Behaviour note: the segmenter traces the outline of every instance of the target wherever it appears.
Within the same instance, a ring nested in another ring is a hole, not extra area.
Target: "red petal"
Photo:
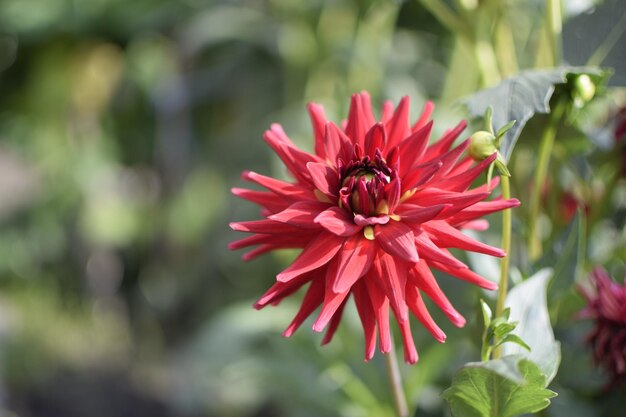
[[[419,260],[418,253],[416,249],[414,241],[415,239],[414,234],[410,227],[401,222],[395,221],[391,221],[385,225],[377,225],[374,230],[376,242],[388,253],[406,260],[410,262],[416,262]]]
[[[365,135],[370,126],[374,124],[373,120],[370,121],[366,109],[367,100],[364,101],[361,94],[352,94],[349,113],[345,130],[346,135],[350,138],[353,144],[357,144],[362,148],[364,147]]]
[[[311,181],[308,171],[301,169],[308,162],[317,161],[316,157],[289,145],[280,139],[274,130],[269,130],[264,133],[263,138],[270,146],[280,158],[293,176],[300,182],[305,182],[307,183]]]
[[[428,120],[432,114],[434,107],[433,101],[426,101],[422,110],[420,117],[417,121],[412,128],[412,133],[417,131],[427,124]]]
[[[480,200],[475,196],[480,195],[482,199],[486,198],[490,195],[486,192],[480,193],[473,190],[464,193],[445,190],[434,187],[427,187],[416,192],[413,196],[406,200],[406,203],[411,204],[416,204],[424,207],[442,204],[448,204],[452,206],[463,205],[469,200],[475,203]]]
[[[477,219],[479,220],[475,220],[467,222],[460,222],[458,223],[454,222],[455,226],[460,228],[461,229],[465,229],[479,231],[484,231],[488,229],[489,227],[489,223],[487,220],[481,219]]]
[[[444,313],[452,323],[458,327],[462,327],[466,322],[462,315],[457,312],[445,295],[441,290],[436,281],[426,262],[421,261],[409,272],[409,278],[415,281],[415,285],[420,289],[423,290]]]
[[[430,262],[431,260],[441,262],[456,268],[467,268],[467,266],[444,250],[436,246],[428,237],[425,233],[420,233],[415,239],[415,244],[420,255]]]
[[[418,360],[418,353],[415,346],[411,331],[409,319],[405,321],[400,321],[399,324],[403,341],[404,353],[404,359],[406,363],[411,364],[415,364]]]
[[[448,265],[438,262],[434,261],[429,263],[435,268],[448,274],[458,278],[462,280],[473,284],[489,290],[496,290],[498,287],[497,283],[488,280],[475,273],[467,268],[454,268]]]
[[[283,282],[287,282],[301,274],[318,268],[326,264],[334,257],[341,247],[344,238],[327,233],[321,233],[305,247],[300,254],[289,267],[277,275],[277,280]]]
[[[456,163],[460,157],[470,145],[470,140],[468,139],[452,150],[444,154],[436,160],[442,161],[442,166],[433,177],[431,181],[435,182],[447,177],[450,171],[454,168]]]
[[[275,304],[284,298],[292,294],[305,284],[313,279],[314,275],[312,274],[304,274],[292,280],[287,283],[277,282],[274,283],[253,306],[255,309],[259,310],[270,304]]]
[[[422,207],[417,205],[405,204],[401,204],[396,211],[396,214],[400,216],[402,221],[414,225],[423,223],[433,219],[445,208],[449,206],[445,204],[436,205],[428,207]]]
[[[306,165],[308,171],[316,188],[323,193],[333,199],[337,198],[339,187],[339,175],[335,169],[325,163],[313,163],[311,162]]]
[[[437,141],[433,145],[429,146],[426,152],[425,160],[429,160],[435,158],[440,155],[448,151],[454,142],[467,125],[467,121],[463,120],[453,129],[448,131]]]
[[[254,182],[262,186],[276,194],[291,200],[316,199],[312,191],[303,187],[273,178],[269,177],[251,171],[247,171],[242,174],[243,179]]]
[[[374,258],[376,246],[374,242],[369,240],[359,234],[347,239],[338,254],[329,264],[326,277],[327,281],[332,284],[332,290],[337,293],[341,293],[349,290],[357,280],[363,276],[370,268]]]
[[[258,191],[241,188],[232,188],[231,192],[238,197],[262,206],[274,213],[282,210],[285,208],[286,202],[280,198],[277,197],[275,193],[264,191]]]
[[[390,100],[386,100],[383,104],[381,114],[381,123],[386,124],[390,120],[393,115],[394,109],[394,105],[392,101]]]
[[[350,291],[348,291],[341,293],[335,293],[329,289],[328,283],[326,283],[326,287],[322,310],[313,325],[313,330],[317,332],[321,332],[337,312],[346,299]]]
[[[464,158],[454,166],[454,167],[449,173],[450,176],[454,176],[462,173],[467,171],[468,170],[474,165],[474,160],[469,156],[467,156]]]
[[[274,244],[284,248],[303,248],[311,239],[311,232],[300,231],[303,233],[293,233],[282,235],[257,234],[240,239],[230,243],[229,242],[228,249],[235,250],[255,245],[266,244]]]
[[[350,160],[352,155],[352,148],[353,146],[350,140],[342,130],[333,123],[331,122],[326,124],[325,137],[326,151],[327,159],[334,163],[339,159],[346,161]]]
[[[332,317],[328,328],[321,343],[323,345],[328,344],[332,339],[340,323],[345,306],[348,299],[347,296]]]
[[[424,164],[416,166],[402,178],[402,189],[403,191],[419,187],[430,181],[441,167],[443,163],[440,161],[435,161]]]
[[[437,187],[437,188],[460,192],[466,191],[473,182],[495,159],[498,153],[494,153],[493,155],[487,158],[472,168],[462,173],[455,176],[444,179],[432,184]]]
[[[298,228],[287,224],[267,219],[262,220],[235,222],[228,223],[231,229],[236,231],[253,233],[274,234],[281,234],[298,233]]]
[[[402,162],[400,169],[400,177],[404,178],[406,174],[412,170],[418,164],[422,157],[427,146],[434,122],[431,121],[404,140],[399,145],[399,155]]]
[[[391,119],[385,125],[388,135],[388,147],[391,148],[398,144],[410,134],[409,117],[409,97],[405,96],[401,100],[396,109]]]
[[[301,228],[316,229],[321,226],[313,221],[318,215],[329,207],[328,203],[309,201],[301,201],[293,204],[286,209],[269,217],[269,219]]]
[[[487,245],[471,238],[450,225],[444,221],[432,221],[423,225],[423,229],[428,232],[431,238],[436,245],[440,247],[451,248],[456,248],[485,254],[500,257],[506,256],[506,252],[501,249]]]
[[[321,279],[314,279],[311,283],[305,295],[300,308],[293,320],[285,330],[282,335],[285,337],[290,337],[300,326],[319,306],[322,303],[324,291],[324,281]]]
[[[421,295],[417,287],[409,281],[406,288],[406,293],[407,305],[411,311],[420,322],[431,334],[438,342],[442,343],[447,339],[445,334],[432,318],[425,305]]]
[[[371,302],[367,291],[366,284],[361,281],[357,281],[353,287],[352,292],[360,319],[363,327],[365,342],[365,360],[368,361],[372,359],[374,355],[376,347],[376,318],[374,309]]]
[[[340,236],[351,236],[360,231],[362,227],[355,224],[352,217],[344,210],[338,207],[331,207],[318,215],[313,221],[317,223],[333,234]]]
[[[388,254],[381,251],[378,255],[374,262],[375,271],[377,276],[377,280],[384,291],[399,321],[404,321],[408,320],[408,310],[405,299],[405,289],[407,277],[407,265],[403,262],[394,258]]]
[[[325,137],[325,126],[327,122],[323,106],[315,103],[310,103],[307,107],[310,117],[315,139],[315,146],[314,148],[316,155],[323,159],[326,159],[326,154],[324,141]]]
[[[372,160],[375,156],[377,149],[383,150],[385,148],[386,140],[386,134],[385,129],[383,124],[377,123],[369,130],[366,136],[365,143],[365,155],[368,155]]]
[[[383,353],[388,353],[392,347],[389,322],[389,300],[382,292],[382,291],[374,281],[379,279],[370,272],[362,282],[366,282],[367,289],[371,303],[375,312],[380,341],[380,351]]]
[[[366,226],[383,225],[389,223],[390,217],[386,215],[382,215],[373,217],[366,217],[360,214],[354,215],[354,223],[360,226]]]
[[[385,187],[385,191],[388,207],[390,213],[394,213],[399,201],[400,197],[401,189],[401,185],[400,180],[396,178],[389,183]]]
[[[465,208],[461,211],[449,219],[448,220],[451,224],[455,224],[479,218],[495,212],[510,208],[518,207],[520,204],[519,200],[515,199],[503,200],[495,200],[483,202],[478,202],[470,207]]]

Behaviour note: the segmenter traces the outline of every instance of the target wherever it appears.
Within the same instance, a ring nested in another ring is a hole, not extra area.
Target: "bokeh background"
[[[279,337],[297,308],[297,299],[257,313],[251,307],[294,253],[282,252],[244,264],[226,245],[237,237],[227,222],[257,218],[258,208],[230,196],[230,187],[243,185],[238,176],[244,168],[281,177],[285,172],[260,137],[271,122],[280,122],[293,140],[306,150],[313,146],[305,105],[310,100],[324,104],[332,121],[346,117],[350,93],[368,89],[375,103],[410,95],[414,117],[428,98],[437,102],[435,130],[440,133],[465,115],[456,100],[481,88],[480,63],[463,42],[421,2],[381,0],[1,0],[0,15],[0,415],[8,417],[217,416],[390,416],[391,410],[382,357],[364,364],[359,320],[349,311],[334,342],[319,349],[320,337],[305,326],[290,340]],[[440,314],[436,317],[450,337],[445,345],[435,344],[422,329],[415,332],[421,359],[416,367],[403,367],[410,403],[420,416],[444,416],[447,411],[439,396],[460,364],[477,358],[480,328],[477,312],[480,291],[442,276],[442,285],[470,322],[465,329],[454,329]],[[545,415],[598,416],[623,406],[618,396],[600,394],[604,376],[593,368],[582,339],[590,326],[566,320],[560,334],[570,346],[563,351],[568,367],[554,384],[560,395]],[[565,1],[564,54],[568,63],[585,65],[613,28],[622,25],[623,1]],[[540,26],[544,18],[543,1],[506,0],[499,4],[512,36],[498,49],[516,55],[518,69],[499,62],[502,74],[544,66]],[[621,211],[621,221],[601,225],[594,260],[623,273],[624,246],[622,193],[603,201],[609,213]],[[616,67],[611,86],[625,85],[626,41],[621,33],[601,64]],[[593,156],[611,164],[612,143],[578,143],[565,157]],[[560,193],[578,190],[567,175],[553,179]],[[566,317],[583,302],[571,291]],[[498,216],[493,229],[482,238],[498,243]],[[529,191],[517,183],[516,195],[522,198]],[[481,263],[488,276],[498,264]],[[552,225],[555,234],[568,228],[566,223]],[[534,146],[529,138],[525,156],[532,156]],[[592,178],[602,186],[602,171]]]

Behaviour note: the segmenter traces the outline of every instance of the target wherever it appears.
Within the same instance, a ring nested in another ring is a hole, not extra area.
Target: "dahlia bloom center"
[[[399,192],[397,172],[389,167],[384,159],[380,150],[376,149],[374,159],[366,156],[349,161],[346,165],[339,167],[339,174],[341,187],[338,192],[338,206],[345,209],[349,215],[354,215],[354,221],[357,225],[362,226],[387,223],[389,219],[388,215],[392,213],[390,209],[397,204],[397,199],[394,195],[395,190]],[[356,146],[355,153],[360,152]]]

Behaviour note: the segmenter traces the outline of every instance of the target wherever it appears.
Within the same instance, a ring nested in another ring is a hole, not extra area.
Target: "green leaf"
[[[466,364],[455,376],[451,387],[446,390],[442,396],[449,403],[453,417],[513,417],[528,413],[534,413],[547,407],[550,403],[549,399],[557,395],[553,391],[546,389],[546,379],[539,368],[532,362],[516,355],[504,357],[500,359]]]
[[[498,130],[514,119],[518,121],[504,135],[500,151],[505,160],[509,160],[514,147],[527,121],[536,113],[550,113],[549,102],[554,92],[556,85],[566,83],[569,76],[577,74],[588,74],[595,83],[602,83],[608,77],[608,73],[598,68],[588,67],[560,67],[562,68],[524,71],[513,77],[505,80],[496,86],[479,92],[465,98],[462,102],[468,109],[471,117],[475,118],[482,117],[490,106],[494,107],[493,118],[493,124]]]
[[[508,334],[498,342],[497,346],[499,346],[505,343],[514,343],[520,346],[525,348],[526,350],[531,351],[531,348],[518,336],[514,334]]]
[[[481,308],[485,327],[488,327],[492,319],[492,312],[490,308],[484,300],[480,299]]]
[[[517,323],[513,322],[505,322],[507,323],[502,323],[495,326],[494,329],[494,335],[499,338],[501,338],[508,334],[516,328]]]
[[[546,376],[549,383],[557,373],[560,360],[560,344],[555,340],[547,308],[546,293],[546,288],[552,273],[551,269],[546,268],[539,271],[533,276],[512,288],[506,299],[506,305],[511,308],[511,320],[519,322],[514,334],[519,336],[527,343],[531,350],[530,352],[521,346],[509,343],[502,346],[502,350],[505,355],[519,354],[535,362]]]
[[[575,280],[583,275],[583,263],[585,259],[585,249],[586,243],[585,228],[585,217],[578,214],[572,220],[565,231],[559,236],[550,248],[537,263],[534,267],[538,269],[548,267],[554,268],[554,272],[550,288],[552,296],[559,295],[569,290]]]

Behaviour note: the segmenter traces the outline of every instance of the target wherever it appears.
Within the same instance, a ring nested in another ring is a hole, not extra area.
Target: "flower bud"
[[[596,87],[591,78],[586,74],[580,74],[574,79],[574,83],[573,87],[572,94],[576,106],[580,107],[591,100],[594,96],[596,91]]]
[[[469,155],[476,161],[481,161],[487,158],[497,151],[496,138],[492,133],[485,131],[478,131],[471,136],[470,140]]]

